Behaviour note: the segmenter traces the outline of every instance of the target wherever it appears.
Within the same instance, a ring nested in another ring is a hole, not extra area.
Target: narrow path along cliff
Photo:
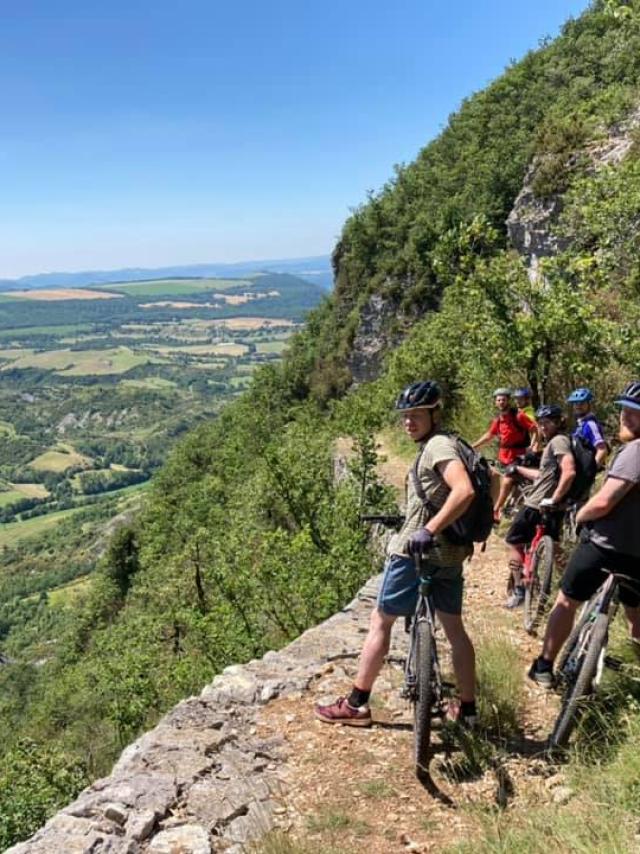
[[[390,654],[377,685],[373,701],[375,723],[371,729],[332,727],[315,720],[312,707],[319,700],[348,692],[380,579],[372,578],[345,609],[306,633],[284,649],[247,664],[227,668],[201,694],[178,705],[160,723],[125,750],[109,777],[95,782],[28,841],[9,850],[15,854],[48,854],[52,851],[136,854],[207,854],[218,851],[287,854],[347,852],[366,844],[368,852],[434,852],[473,838],[495,809],[514,809],[548,800],[562,808],[568,791],[556,770],[540,755],[557,707],[557,699],[527,684],[524,673],[539,643],[523,632],[520,615],[502,610],[507,559],[501,538],[492,535],[485,552],[474,555],[466,571],[465,617],[479,653],[481,691],[492,726],[490,733],[466,744],[443,744],[438,734],[431,768],[433,787],[425,788],[413,776],[411,710],[399,694],[406,635],[398,622]],[[380,473],[398,488],[402,485],[406,463],[387,449]]]

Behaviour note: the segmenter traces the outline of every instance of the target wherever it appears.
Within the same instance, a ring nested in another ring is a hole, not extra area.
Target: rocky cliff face
[[[395,301],[388,299],[378,294],[373,294],[367,302],[361,312],[359,325],[353,342],[348,364],[355,384],[371,381],[379,375],[385,354],[402,340],[403,335],[401,331],[390,331],[397,326],[398,306]]]
[[[522,188],[506,221],[510,242],[525,260],[532,276],[536,276],[541,259],[552,256],[568,247],[571,240],[556,235],[554,227],[563,209],[563,196],[559,193],[547,199],[539,199],[533,191],[532,182],[540,163],[534,160],[529,169]],[[605,166],[619,164],[628,153],[634,143],[634,132],[640,125],[640,107],[631,113],[626,120],[611,127],[605,136],[586,146],[580,154],[583,159],[586,154],[587,167],[582,167],[583,172],[595,172]],[[572,168],[569,162],[566,168]]]
[[[287,647],[243,666],[230,666],[197,696],[181,702],[152,730],[126,748],[110,775],[90,785],[74,802],[56,815],[32,838],[9,849],[6,854],[138,854],[209,854],[223,850],[235,854],[252,850],[251,843],[276,827],[290,826],[285,805],[287,786],[287,741],[282,737],[262,738],[259,734],[261,712],[271,700],[287,695],[299,695],[338,660],[357,656],[377,592],[377,579],[372,579],[345,609],[303,635]],[[406,644],[404,633],[398,633],[398,644]]]

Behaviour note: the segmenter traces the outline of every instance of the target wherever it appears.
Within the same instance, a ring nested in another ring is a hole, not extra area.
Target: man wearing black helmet
[[[433,596],[439,620],[452,647],[452,658],[461,702],[452,704],[449,713],[450,718],[471,726],[475,720],[475,659],[473,646],[465,630],[461,617],[463,588],[462,563],[471,551],[470,547],[451,544],[441,532],[465,512],[473,500],[475,493],[464,464],[460,458],[455,439],[441,430],[441,398],[439,386],[431,380],[411,384],[401,394],[396,403],[406,434],[421,447],[413,469],[406,481],[406,515],[402,529],[391,539],[377,605],[372,614],[369,631],[363,647],[356,678],[350,694],[329,705],[316,705],[315,714],[322,722],[355,726],[369,726],[372,721],[369,706],[370,694],[389,648],[392,627],[397,617],[414,614],[419,586],[414,559],[416,554],[438,568],[433,583]],[[426,501],[417,493],[416,482],[421,486]]]
[[[578,606],[589,599],[606,578],[605,570],[622,573],[640,581],[640,382],[631,382],[614,402],[621,407],[619,437],[623,445],[610,465],[603,485],[580,509],[576,518],[577,523],[584,526],[578,544],[572,554],[565,570],[555,605],[549,617],[541,654],[533,663],[529,672],[529,677],[546,689],[554,685],[553,663],[570,633]],[[619,595],[628,619],[631,641],[640,648],[640,594],[629,586],[620,585]]]
[[[563,413],[559,406],[552,404],[540,406],[536,413],[538,429],[545,443],[539,470],[515,464],[509,467],[506,474],[522,476],[535,482],[533,489],[525,501],[525,505],[515,517],[506,536],[506,542],[510,547],[509,570],[510,595],[505,606],[511,608],[520,606],[524,600],[524,588],[521,581],[525,546],[533,539],[536,527],[541,521],[541,507],[558,511],[552,513],[550,519],[550,533],[554,539],[558,539],[563,515],[563,500],[569,490],[576,473],[575,463],[568,436],[563,431]]]

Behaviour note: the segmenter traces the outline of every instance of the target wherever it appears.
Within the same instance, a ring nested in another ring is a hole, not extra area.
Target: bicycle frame
[[[432,675],[434,704],[433,716],[444,716],[444,692],[439,661],[435,641],[436,630],[435,611],[431,590],[433,578],[433,574],[424,575],[422,571],[422,561],[418,558],[416,562],[416,570],[419,575],[420,581],[416,609],[407,627],[410,637],[409,649],[405,663],[405,684],[401,694],[412,703],[416,703],[416,687],[417,679],[415,671],[415,660],[417,625],[421,621],[426,622],[430,633],[434,639],[432,646]]]

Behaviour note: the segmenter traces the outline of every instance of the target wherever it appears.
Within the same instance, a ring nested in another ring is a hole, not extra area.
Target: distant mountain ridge
[[[330,255],[299,258],[250,261],[243,261],[231,263],[210,263],[187,265],[179,265],[155,268],[124,268],[112,270],[44,273],[24,276],[17,279],[0,279],[0,292],[14,289],[43,288],[55,286],[80,287],[91,285],[164,278],[240,277],[263,272],[278,273],[288,273],[315,283],[327,290],[332,288],[333,278]]]

